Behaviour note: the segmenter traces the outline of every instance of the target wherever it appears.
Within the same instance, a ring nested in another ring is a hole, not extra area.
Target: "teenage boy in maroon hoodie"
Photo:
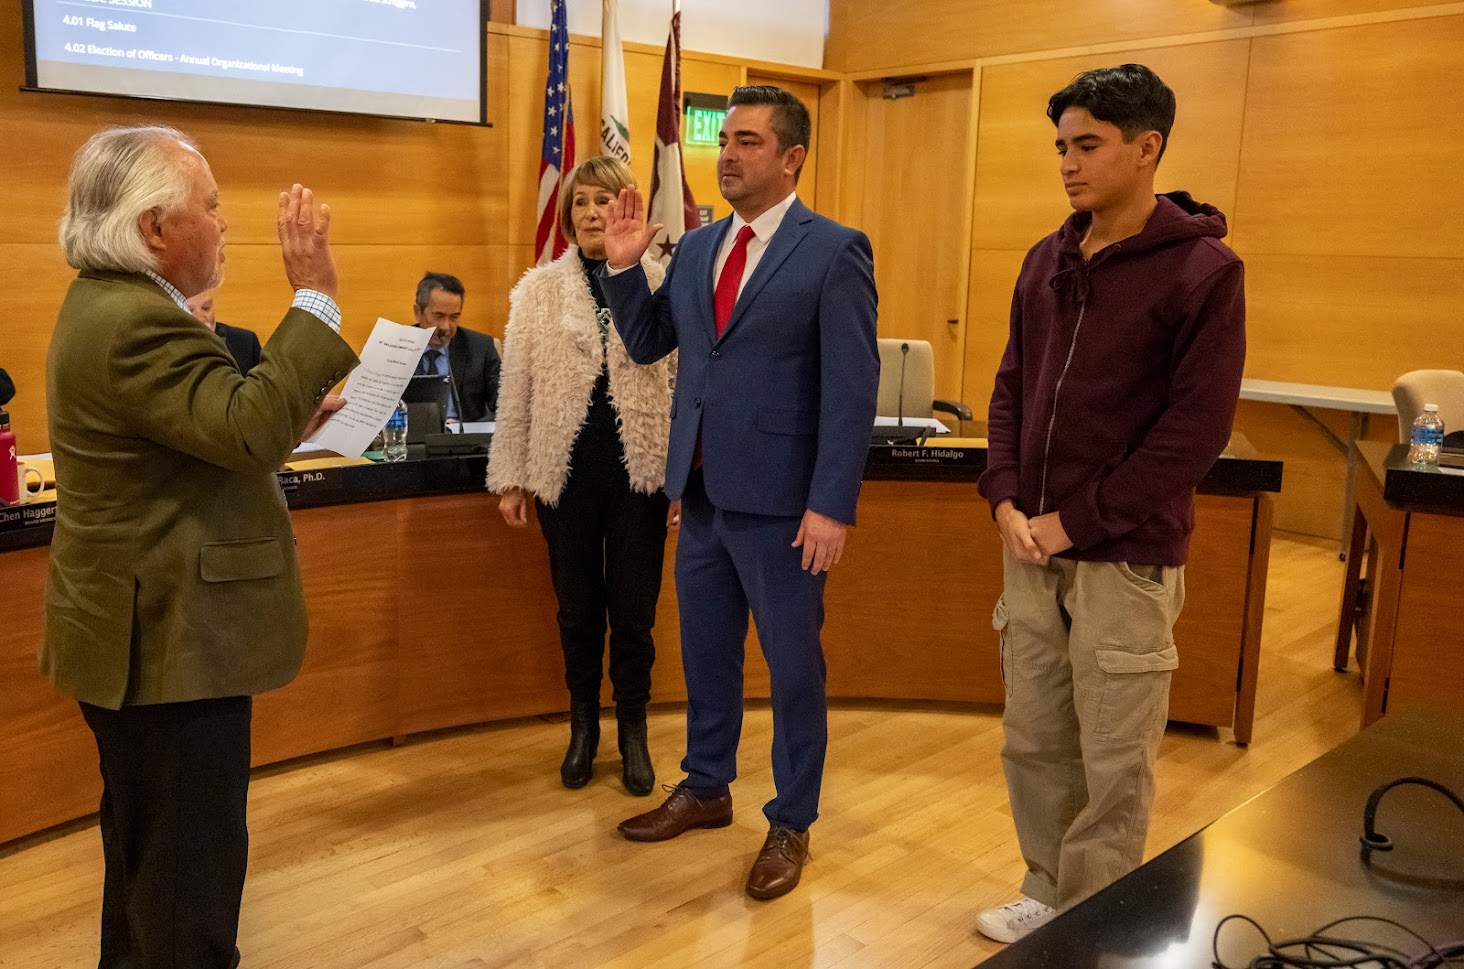
[[[1243,264],[1224,243],[1225,216],[1181,191],[1155,197],[1153,180],[1175,116],[1175,94],[1148,68],[1133,64],[1083,73],[1049,100],[1064,187],[1075,212],[1060,229],[1029,250],[1015,288],[1009,339],[990,404],[988,468],[980,482],[1003,537],[1005,586],[992,621],[1001,632],[1005,697],[1003,762],[1019,842],[1027,867],[1022,899],[979,914],[979,930],[998,941],[1013,942],[1140,864],[1153,800],[1155,757],[1165,726],[1171,673],[1179,661],[1171,632],[1184,598],[1183,570],[1194,520],[1193,491],[1228,443],[1245,353]]]

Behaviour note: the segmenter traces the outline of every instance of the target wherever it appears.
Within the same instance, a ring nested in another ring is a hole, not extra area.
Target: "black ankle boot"
[[[568,748],[560,769],[562,783],[566,788],[575,789],[584,787],[591,779],[594,759],[596,754],[600,737],[599,707],[597,702],[572,701],[570,715],[570,739]]]
[[[644,707],[637,710],[617,710],[618,744],[622,759],[622,778],[625,789],[632,795],[645,796],[651,792],[655,783],[655,774],[648,750],[648,740],[646,714]]]

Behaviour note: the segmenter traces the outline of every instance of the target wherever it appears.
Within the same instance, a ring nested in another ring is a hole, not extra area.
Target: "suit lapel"
[[[811,212],[796,198],[760,258],[752,276],[743,287],[732,313],[723,332],[722,339],[726,339],[746,313],[748,308],[771,277],[808,233],[807,223],[812,219]]]
[[[717,255],[730,228],[733,217],[729,216],[715,224],[710,234],[709,245],[704,253],[699,256],[696,276],[699,288],[696,305],[702,309],[703,321],[709,342],[716,342],[715,306],[716,266]]]
[[[459,374],[465,374],[469,372],[469,367],[467,339],[460,332],[454,334],[454,338],[450,342],[447,349],[449,368],[455,382],[457,382]],[[458,390],[460,394],[462,389],[460,384]]]

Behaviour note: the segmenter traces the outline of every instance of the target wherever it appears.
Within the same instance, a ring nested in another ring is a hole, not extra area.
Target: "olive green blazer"
[[[289,310],[247,378],[239,373],[222,339],[202,326],[145,275],[83,272],[72,284],[59,313],[47,361],[47,400],[58,497],[46,592],[46,634],[39,665],[59,690],[89,704],[110,708],[260,693],[291,681],[303,661],[307,621],[288,509],[275,473],[290,454],[321,399],[359,361],[345,341],[318,318],[300,309]]]

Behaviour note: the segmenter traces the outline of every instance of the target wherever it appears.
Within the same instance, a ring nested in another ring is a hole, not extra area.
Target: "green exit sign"
[[[687,105],[683,136],[686,143],[692,145],[717,146],[723,123],[727,113],[725,108],[712,108]]]

